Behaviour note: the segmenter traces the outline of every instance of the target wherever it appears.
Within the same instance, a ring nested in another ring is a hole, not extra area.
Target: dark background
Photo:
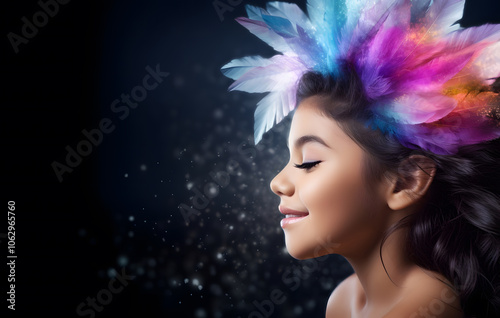
[[[221,75],[219,68],[232,59],[250,55],[272,56],[274,52],[233,20],[244,15],[244,4],[265,5],[265,1],[232,1],[231,10],[218,14],[211,1],[185,1],[135,0],[91,2],[74,0],[59,7],[59,12],[15,53],[7,37],[9,31],[20,35],[24,16],[31,20],[40,7],[37,1],[7,2],[2,9],[2,106],[6,112],[2,115],[3,201],[15,200],[16,210],[16,312],[7,311],[7,317],[26,314],[30,317],[78,317],[77,308],[82,302],[88,310],[88,298],[100,297],[106,301],[95,317],[322,317],[331,290],[352,271],[342,258],[334,255],[306,262],[295,261],[286,252],[277,209],[280,200],[269,190],[269,182],[289,158],[285,144],[289,119],[283,121],[256,147],[253,143],[253,111],[261,96],[227,91],[231,81]],[[115,127],[74,169],[59,181],[51,165],[55,161],[65,164],[68,146],[74,150],[85,137],[81,131],[96,129],[103,118],[109,118]],[[124,119],[110,107],[113,101],[143,82],[147,65],[154,69],[158,65],[168,76]],[[462,25],[467,26],[488,22],[500,23],[500,2],[483,0],[467,2]],[[106,292],[117,273],[135,277],[117,294]],[[204,207],[187,222],[178,206],[192,206],[196,202]],[[7,267],[3,265],[2,292],[2,311],[7,307]],[[271,292],[281,291],[283,303],[270,305]],[[1,235],[2,257],[7,259],[6,238]],[[196,201],[197,190],[209,195],[208,201]],[[213,175],[230,176],[217,187]],[[7,221],[3,219],[0,234],[7,232]],[[296,2],[305,10],[305,0]]]

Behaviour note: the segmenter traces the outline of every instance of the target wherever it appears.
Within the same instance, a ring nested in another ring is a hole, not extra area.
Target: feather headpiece
[[[496,111],[499,104],[498,90],[493,88],[499,84],[500,66],[500,24],[486,24],[478,27],[462,28],[456,23],[462,16],[465,0],[307,0],[308,16],[295,4],[270,1],[265,9],[247,5],[248,18],[236,18],[239,23],[280,53],[268,59],[256,56],[234,60],[222,67],[223,74],[236,81],[228,89],[256,93],[270,92],[258,104],[255,114],[254,137],[257,144],[263,134],[295,108],[297,85],[302,75],[308,71],[315,71],[324,75],[341,76],[341,63],[348,63],[353,66],[362,83],[372,116],[370,126],[392,135],[409,148],[419,147],[438,154],[453,154],[462,146],[499,138],[500,132]]]

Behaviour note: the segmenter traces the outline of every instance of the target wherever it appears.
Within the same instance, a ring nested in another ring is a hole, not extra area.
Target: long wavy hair
[[[460,148],[459,152],[453,155],[437,155],[419,148],[411,149],[403,146],[394,138],[372,130],[363,123],[372,116],[366,106],[368,102],[366,98],[360,81],[352,67],[345,65],[342,77],[336,78],[313,72],[304,73],[299,83],[297,94],[297,105],[304,99],[311,96],[321,97],[319,106],[323,114],[337,121],[346,134],[350,136],[366,153],[363,169],[366,180],[369,184],[381,179],[388,173],[401,173],[398,169],[402,161],[417,153],[432,159],[436,167],[436,173],[426,195],[421,209],[397,223],[387,231],[380,247],[380,251],[388,236],[397,229],[406,227],[408,231],[406,244],[409,257],[419,266],[425,269],[440,273],[450,281],[454,290],[459,294],[462,308],[467,317],[500,317],[500,139]]]

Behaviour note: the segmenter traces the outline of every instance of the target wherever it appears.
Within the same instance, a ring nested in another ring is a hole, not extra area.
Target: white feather
[[[255,67],[264,67],[272,63],[270,59],[264,58],[260,56],[250,56],[239,59],[235,59],[230,62],[222,67],[221,70],[224,75],[234,80],[236,80],[242,76],[246,72]]]
[[[289,20],[294,26],[299,25],[305,29],[312,29],[312,24],[307,16],[296,4],[292,4],[283,2],[279,2],[271,2],[267,4],[267,10],[270,14],[284,18]]]
[[[480,78],[484,80],[487,84],[491,85],[494,81],[494,77],[495,78],[500,76],[500,42],[499,42],[483,50],[478,58],[474,61],[473,66],[476,70]]]
[[[274,125],[279,123],[282,119],[286,117],[295,106],[295,98],[293,92],[288,90],[282,91],[275,91],[267,95],[257,104],[257,108],[254,115],[254,140],[256,145],[262,138],[263,134],[271,129]]]
[[[500,41],[500,24],[486,24],[476,27],[470,27],[466,29],[460,30],[450,33],[448,37],[447,42],[452,45],[455,50],[462,50],[479,43],[490,42],[496,42]],[[476,49],[474,46],[472,49]]]
[[[429,9],[424,20],[424,24],[429,28],[427,34],[433,34],[435,33],[440,34],[446,34],[461,28],[459,24],[453,24],[462,18],[465,4],[465,0],[434,0]]]
[[[249,70],[239,78],[230,86],[229,90],[237,90],[255,93],[260,93],[285,89],[296,83],[299,77],[307,68],[300,60],[290,57],[282,55],[276,55],[270,59],[271,63],[269,65],[261,67],[255,67]]]

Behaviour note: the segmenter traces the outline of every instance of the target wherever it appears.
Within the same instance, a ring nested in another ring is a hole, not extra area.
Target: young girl
[[[500,26],[492,25],[463,29],[454,24],[461,16],[464,1],[423,1],[412,5],[411,1],[347,2],[309,0],[308,5],[309,18],[295,5],[273,2],[265,10],[248,6],[249,19],[239,18],[239,22],[283,54],[267,59],[253,57],[236,60],[223,67],[223,73],[237,81],[230,88],[253,92],[272,92],[260,102],[256,112],[256,143],[273,124],[294,110],[289,137],[290,161],[271,183],[271,190],[280,197],[279,211],[285,216],[281,222],[289,254],[298,259],[307,259],[333,253],[344,255],[355,271],[331,293],[326,310],[326,317],[500,317],[500,128],[498,75],[500,68],[493,69],[500,58],[493,45],[500,41]]]

